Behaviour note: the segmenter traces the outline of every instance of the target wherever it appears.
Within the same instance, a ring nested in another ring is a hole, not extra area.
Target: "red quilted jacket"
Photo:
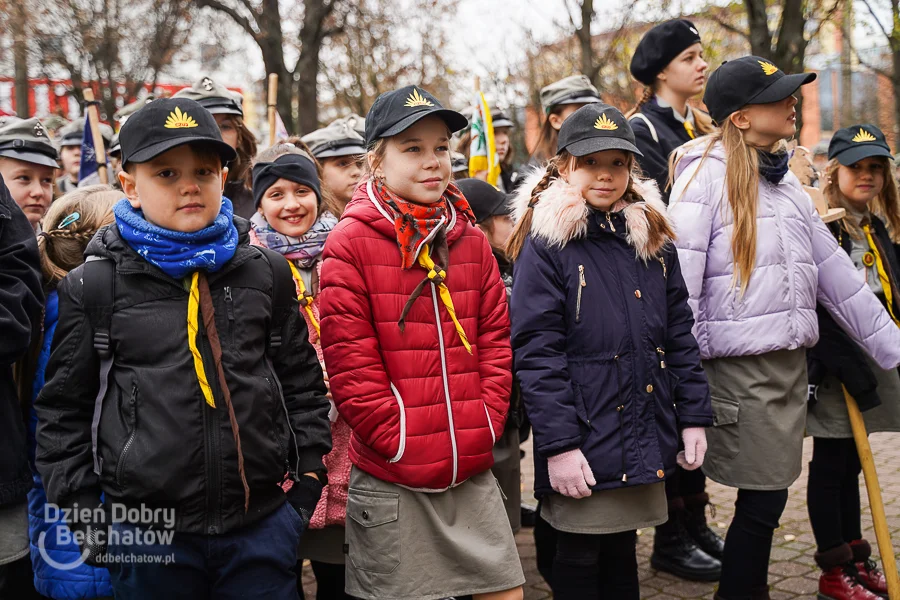
[[[414,303],[406,319],[405,333],[400,331],[398,321],[405,303],[427,272],[418,266],[403,271],[392,219],[364,182],[358,187],[338,226],[331,232],[325,248],[319,300],[323,352],[330,374],[331,391],[340,413],[353,430],[349,457],[359,468],[380,479],[422,491],[443,491],[493,466],[493,444],[504,428],[512,382],[512,359],[505,287],[485,236],[454,210],[448,227],[449,265],[445,282],[450,291],[456,313],[473,348],[470,355],[463,346],[452,321],[433,284],[429,284]]]

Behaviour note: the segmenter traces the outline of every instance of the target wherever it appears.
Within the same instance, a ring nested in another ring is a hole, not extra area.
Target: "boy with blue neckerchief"
[[[108,566],[117,598],[296,598],[296,547],[320,495],[325,476],[322,458],[332,446],[322,371],[299,312],[289,269],[282,257],[248,246],[248,222],[236,216],[222,191],[234,150],[223,142],[213,116],[191,99],[163,99],[144,106],[123,125],[120,135],[124,171],[118,175],[125,198],[114,206],[115,225],[100,230],[86,249],[87,264],[72,271],[59,286],[60,317],[45,386],[34,405],[39,417],[37,463],[51,500],[64,508],[97,508],[102,502],[106,511],[72,513],[68,519],[87,561]],[[174,537],[147,536],[148,530],[174,530]],[[111,307],[96,298],[112,285]],[[109,268],[109,283],[98,283],[104,267]],[[295,481],[286,495],[281,485],[289,477]]]

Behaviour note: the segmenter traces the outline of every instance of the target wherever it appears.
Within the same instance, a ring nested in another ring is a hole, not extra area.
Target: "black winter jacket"
[[[11,197],[5,184],[0,176],[0,457],[0,506],[23,503],[32,484],[28,458],[24,415],[13,379],[12,365],[27,352],[33,333],[39,334],[44,297],[41,285],[41,275],[38,250],[34,231],[24,214]]]
[[[273,272],[260,250],[248,245],[249,222],[235,216],[241,241],[233,258],[218,272],[208,274],[225,374],[238,424],[250,494],[249,512],[244,513],[244,496],[234,439],[206,333],[202,328],[197,340],[217,407],[204,402],[188,344],[187,323],[188,293],[184,285],[141,258],[122,239],[115,225],[100,230],[87,247],[86,255],[111,259],[115,264],[115,300],[110,332],[115,355],[99,424],[98,452],[101,464],[99,477],[92,468],[91,420],[100,382],[100,360],[92,344],[93,329],[83,307],[83,265],[72,271],[59,286],[59,321],[47,370],[47,382],[34,404],[38,417],[36,462],[51,502],[63,504],[96,502],[101,490],[109,501],[176,509],[176,531],[220,535],[263,518],[286,501],[280,485],[289,469],[301,473],[324,470],[322,458],[331,448],[329,409],[321,368],[298,309],[292,310],[284,323],[273,323]],[[271,358],[267,351],[270,326],[281,327],[282,343]]]
[[[656,181],[664,202],[668,205],[669,197],[668,175],[669,177],[668,161],[670,154],[677,148],[692,139],[685,128],[683,123],[677,120],[670,107],[660,107],[655,97],[644,104],[639,111],[653,125],[658,141],[654,139],[650,128],[642,118],[633,116],[629,121],[635,135],[636,145],[644,156],[636,157],[644,175]]]
[[[807,358],[810,387],[818,386],[828,374],[833,374],[847,389],[850,394],[857,402],[861,410],[868,410],[882,404],[877,392],[877,379],[861,349],[852,341],[821,305],[817,305],[820,337],[815,347],[808,349]],[[893,310],[895,315],[900,315],[900,292],[897,279],[900,275],[900,246],[894,244],[884,224],[879,218],[872,215],[872,226],[874,230],[874,237],[883,252],[882,259],[886,260],[892,287]],[[843,249],[849,255],[852,249],[852,239],[842,220],[827,224]]]

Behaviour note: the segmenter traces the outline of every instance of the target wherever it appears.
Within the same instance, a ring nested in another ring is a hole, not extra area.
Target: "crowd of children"
[[[119,133],[103,129],[115,185],[78,186],[82,125],[70,124],[54,138],[39,119],[12,120],[0,126],[0,327],[2,334],[0,510],[0,592],[19,598],[303,598],[301,571],[309,560],[320,598],[521,600],[525,578],[513,534],[533,524],[538,568],[558,599],[640,599],[636,531],[656,527],[650,566],[686,579],[718,582],[716,599],[766,600],[771,544],[792,484],[800,475],[804,435],[814,438],[807,490],[821,598],[863,600],[886,597],[887,585],[862,534],[857,453],[845,406],[845,388],[863,411],[868,432],[900,431],[900,200],[886,136],[873,124],[857,124],[834,133],[818,183],[829,206],[847,214],[826,225],[789,165],[799,91],[815,74],[786,74],[761,56],[724,62],[709,77],[700,33],[681,18],[650,28],[635,50],[630,72],[646,91],[627,114],[607,104],[585,75],[569,76],[540,90],[543,126],[525,170],[513,168],[512,119],[493,111],[500,178],[496,187],[462,173],[471,134],[467,118],[415,84],[380,94],[365,117],[350,114],[314,132],[258,150],[238,96],[206,76],[169,98],[144,98],[118,111]],[[724,540],[707,526],[706,478],[737,489],[734,515]],[[532,435],[537,515],[521,508],[520,443]],[[706,113],[688,103],[702,93]]]

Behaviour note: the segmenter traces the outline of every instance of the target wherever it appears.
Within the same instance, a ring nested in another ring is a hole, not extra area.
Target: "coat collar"
[[[556,178],[540,195],[533,209],[530,235],[541,240],[550,246],[562,248],[570,241],[587,237],[591,212],[579,189],[560,178]],[[621,214],[626,226],[625,241],[635,249],[638,256],[645,261],[658,256],[673,239],[667,232],[674,230],[655,181],[637,179],[634,187],[640,198],[627,204],[615,212]],[[546,174],[544,168],[529,172],[513,200],[513,215],[517,223],[525,213],[531,200],[532,191]]]

